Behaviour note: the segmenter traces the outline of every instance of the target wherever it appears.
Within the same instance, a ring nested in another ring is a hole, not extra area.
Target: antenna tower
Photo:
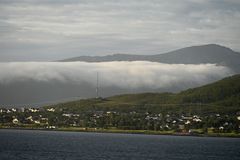
[[[99,73],[97,71],[97,77],[96,81],[97,79],[96,86],[96,98],[99,98]]]

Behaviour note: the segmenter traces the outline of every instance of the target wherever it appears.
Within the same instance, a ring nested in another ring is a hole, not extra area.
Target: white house
[[[55,112],[55,109],[53,108],[48,108],[47,111],[51,112]]]
[[[33,118],[34,117],[30,116],[25,119],[27,120],[31,120],[29,121],[33,122]]]
[[[35,120],[34,123],[36,124],[40,124],[40,121],[39,120]]]
[[[238,116],[237,119],[240,120],[240,116]]]
[[[12,121],[13,124],[18,124],[19,122],[20,121],[16,118],[15,117]]]

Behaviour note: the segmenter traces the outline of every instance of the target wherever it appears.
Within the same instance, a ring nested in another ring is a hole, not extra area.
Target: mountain
[[[54,80],[45,82],[30,80],[26,80],[22,81],[17,81],[13,83],[5,84],[0,83],[0,106],[8,107],[12,107],[35,106],[37,107],[45,105],[54,104],[61,102],[65,102],[71,100],[83,98],[88,98],[96,96],[96,86],[90,84],[86,82],[82,82],[78,84],[76,84],[69,82],[65,82],[65,83]],[[120,94],[133,93],[150,92],[159,91],[159,90],[164,91],[174,91],[174,92],[182,90],[185,88],[188,88],[195,85],[191,84],[183,86],[176,85],[175,85],[161,89],[157,88],[154,89],[141,87],[134,89],[121,88],[116,86],[103,87],[101,86],[99,90],[100,94],[104,97],[109,96]]]
[[[120,61],[148,61],[164,63],[175,64],[194,64],[213,63],[226,66],[230,68],[237,73],[240,73],[240,53],[234,51],[229,48],[222,46],[214,44],[207,44],[209,45],[194,46],[180,49],[170,52],[162,54],[150,55],[138,55],[122,54],[118,54],[102,56],[83,56],[62,60],[60,61],[64,62],[77,61],[93,62],[97,62]]]
[[[200,87],[186,90],[179,93],[152,93],[130,94],[119,95],[106,98],[101,98],[85,99],[49,106],[47,107],[53,107],[67,111],[74,112],[78,112],[101,111],[120,111],[131,112],[129,111],[145,112],[147,111],[156,113],[163,112],[167,113],[170,112],[190,112],[203,114],[214,113],[225,113],[234,114],[240,110],[240,74],[220,80],[214,83],[210,84]]]
[[[80,97],[85,98],[96,97],[95,75],[98,70],[100,74],[100,94],[103,98],[115,95],[132,93],[155,92],[179,92],[186,89],[196,87],[219,80],[224,77],[232,75],[236,73],[240,73],[240,54],[228,48],[217,45],[211,44],[210,45],[196,46],[185,48],[164,54],[152,55],[127,55],[121,54],[98,57],[92,57],[86,56],[65,60],[62,62],[49,62],[47,65],[43,63],[35,64],[31,61],[20,65],[23,67],[16,67],[14,63],[5,63],[1,65],[0,80],[0,105],[7,106],[39,106],[72,100]],[[151,67],[143,65],[138,67],[134,65],[124,68],[122,72],[118,71],[121,66],[111,66],[107,65],[99,69],[99,65],[103,66],[103,63],[94,64],[88,63],[87,66],[95,65],[95,68],[86,68],[87,72],[83,72],[80,66],[76,63],[64,63],[70,61],[80,61],[94,62],[117,61],[132,61],[141,60],[168,63],[173,65],[168,65],[156,64],[160,67]],[[219,65],[225,65],[236,72],[221,70],[208,70],[199,65],[200,70],[205,72],[198,72],[190,67],[185,66],[180,69],[173,67],[175,63],[186,64],[215,63]],[[145,72],[146,76],[138,78],[138,74],[143,76]],[[130,86],[137,84],[141,84],[135,87]],[[168,67],[173,68],[167,71]],[[181,70],[185,70],[185,75]]]

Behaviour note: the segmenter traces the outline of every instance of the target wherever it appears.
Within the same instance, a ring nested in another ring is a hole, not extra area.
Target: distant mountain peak
[[[170,53],[180,51],[186,51],[188,50],[192,52],[192,53],[201,52],[199,51],[203,52],[207,52],[212,53],[213,51],[217,52],[215,51],[226,52],[234,52],[233,50],[227,47],[217,44],[203,44],[205,45],[200,45],[192,46],[184,48],[183,48],[173,51],[167,52]],[[165,54],[167,54],[166,52]]]
[[[222,47],[226,48],[226,47],[218,44],[212,43],[210,44],[199,45],[197,45],[201,47],[201,46],[214,47]]]
[[[194,46],[183,48],[163,54],[149,55],[124,54],[120,53],[110,55],[102,56],[82,56],[69,59],[61,60],[64,62],[76,61],[91,62],[99,62],[122,61],[147,61],[163,63],[176,64],[197,64],[212,63],[220,65],[224,65],[230,68],[234,71],[238,73],[240,73],[240,54],[227,47],[216,44],[207,44],[203,45]]]

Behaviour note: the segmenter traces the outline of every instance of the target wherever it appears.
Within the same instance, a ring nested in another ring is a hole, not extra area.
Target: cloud
[[[36,60],[54,60],[63,59],[63,57],[70,57],[82,55],[102,55],[110,53],[120,53],[151,54],[160,53],[187,46],[211,43],[217,43],[240,51],[239,40],[240,33],[239,29],[240,23],[240,3],[236,0],[173,0],[169,1],[161,0],[123,0],[119,1],[111,0],[105,0],[104,2],[97,0],[60,0],[56,1],[46,0],[28,0],[18,1],[0,0],[0,49],[1,47],[0,57],[1,61]]]
[[[222,78],[231,75],[232,73],[227,67],[219,66],[212,64],[201,64],[197,65],[187,64],[167,64],[143,61],[136,61],[132,62],[124,61],[119,62],[102,62],[98,63],[76,62],[22,62],[0,63],[0,85],[6,85],[21,81],[32,80],[38,82],[56,82],[77,84],[86,83],[95,86],[96,84],[96,76],[99,72],[99,82],[101,87],[117,87],[125,89],[133,88],[134,89],[142,88],[157,89],[186,85],[190,87],[202,85]]]

